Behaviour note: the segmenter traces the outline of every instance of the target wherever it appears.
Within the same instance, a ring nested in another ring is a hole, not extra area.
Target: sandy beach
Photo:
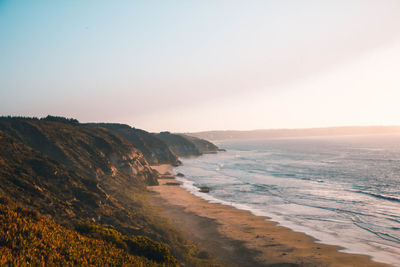
[[[152,203],[160,208],[163,215],[167,217],[184,233],[187,238],[196,242],[215,259],[224,264],[235,266],[390,266],[372,261],[368,256],[344,253],[338,251],[341,247],[316,243],[315,239],[303,233],[293,231],[285,227],[280,226],[264,217],[254,216],[249,212],[218,204],[210,203],[191,194],[179,186],[173,184],[177,182],[175,179],[159,179],[160,186],[148,187],[152,192]],[[161,173],[173,172],[172,166],[163,165],[155,168]]]

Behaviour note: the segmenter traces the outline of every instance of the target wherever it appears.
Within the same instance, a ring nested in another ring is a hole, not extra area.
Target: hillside
[[[89,126],[79,126],[56,122],[28,120],[0,120],[1,140],[1,159],[2,167],[0,172],[2,181],[1,188],[10,197],[18,196],[20,202],[27,206],[34,206],[59,219],[69,221],[86,219],[133,229],[138,226],[127,226],[125,222],[134,218],[133,214],[124,211],[121,201],[125,201],[120,188],[131,188],[144,190],[146,184],[157,184],[156,175],[145,160],[139,151],[124,139],[102,128]]]
[[[94,125],[106,128],[122,136],[132,143],[137,148],[141,151],[148,162],[153,165],[165,164],[169,164],[176,166],[180,164],[178,157],[198,156],[207,153],[215,153],[219,151],[219,148],[210,142],[199,138],[182,134],[175,134],[168,132],[163,132],[156,134],[150,133],[143,130],[134,128],[124,124],[110,123],[96,123],[94,124],[85,124],[88,125]]]
[[[180,157],[197,156],[201,155],[205,153],[215,153],[219,151],[218,147],[208,141],[204,140],[194,137],[181,134],[173,134],[169,132],[162,132],[154,136],[160,139],[167,144],[171,151],[176,155]]]
[[[150,133],[143,130],[134,128],[124,124],[110,123],[99,123],[91,125],[95,125],[109,129],[117,133],[131,142],[134,146],[140,150],[145,158],[149,163],[153,165],[166,164],[170,164],[176,166],[180,164],[177,156],[173,154],[167,145],[162,141],[154,135]]]
[[[201,154],[214,153],[218,153],[216,152],[221,151],[216,145],[206,140],[198,138],[192,136],[186,135],[181,134],[181,136],[193,143]]]
[[[36,212],[19,208],[10,207],[2,203],[0,206],[0,266],[25,266],[29,265],[38,266],[44,263],[49,266],[89,266],[87,265],[104,266],[163,266],[143,256],[134,256],[124,249],[119,247],[113,243],[84,236],[73,230],[67,229],[57,224],[52,220],[44,218]]]
[[[42,119],[2,117],[0,121],[0,197],[5,197],[12,202],[41,214],[63,227],[73,230],[79,225],[88,225],[94,223],[98,226],[114,229],[123,236],[133,236],[133,238],[121,238],[132,245],[133,239],[140,244],[148,244],[152,240],[169,249],[171,253],[181,264],[196,265],[209,262],[209,260],[196,258],[199,252],[197,246],[183,238],[180,232],[156,211],[148,202],[147,186],[157,184],[158,175],[151,167],[139,149],[131,142],[112,130],[94,125],[83,125],[76,121],[53,117]],[[88,234],[95,238],[99,237],[99,232]],[[142,239],[135,236],[145,236]]]

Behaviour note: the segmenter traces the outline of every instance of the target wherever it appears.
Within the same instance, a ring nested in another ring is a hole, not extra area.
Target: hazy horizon
[[[400,127],[400,125],[338,125],[334,126],[320,127],[315,127],[295,128],[269,128],[249,129],[242,130],[232,129],[217,130],[213,130],[197,131],[199,132],[203,132],[224,131],[241,131],[245,132],[258,131],[265,131],[286,130],[306,130],[319,129],[340,128],[367,128],[371,127],[373,128],[377,127],[378,128],[383,127],[381,128],[392,127]]]
[[[219,130],[300,129],[351,126],[400,125],[398,102],[400,98],[400,32],[400,2],[395,0],[310,1],[220,1],[194,2],[166,1],[121,1],[117,3],[105,1],[71,1],[65,2],[43,1],[0,1],[0,115],[45,116],[49,114],[75,118],[83,122],[113,122],[124,123],[149,131],[193,132]]]

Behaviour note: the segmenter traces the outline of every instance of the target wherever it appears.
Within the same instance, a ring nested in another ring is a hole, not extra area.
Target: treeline
[[[0,116],[0,119],[17,120],[40,121],[38,120],[47,121],[51,121],[64,123],[71,124],[79,124],[79,121],[76,119],[72,118],[68,118],[60,116],[56,116],[48,115],[48,116],[40,118],[36,117],[20,116]]]

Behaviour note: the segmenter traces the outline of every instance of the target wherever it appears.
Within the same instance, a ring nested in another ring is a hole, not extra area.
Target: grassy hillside
[[[79,230],[82,234],[94,239],[99,239],[125,251],[130,255],[154,256],[154,250],[160,252],[163,259],[170,263],[176,258],[180,265],[193,266],[209,265],[211,260],[198,258],[201,254],[196,245],[184,239],[180,232],[164,218],[149,204],[147,186],[157,184],[157,176],[139,150],[129,141],[112,130],[92,125],[82,125],[74,120],[51,117],[44,120],[21,118],[0,118],[0,197],[7,197],[11,202],[40,213],[54,223],[71,231]],[[0,257],[8,259],[12,253],[8,248],[0,251]],[[38,230],[23,226],[27,235]],[[160,263],[160,257],[151,259]],[[82,225],[91,226],[83,229]],[[25,260],[21,253],[20,260]]]

